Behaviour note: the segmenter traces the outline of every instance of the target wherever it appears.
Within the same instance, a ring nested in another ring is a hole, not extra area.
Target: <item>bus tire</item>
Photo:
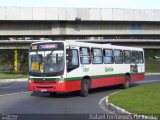
[[[85,79],[83,79],[81,85],[80,96],[85,97],[87,96],[89,92],[89,88],[90,84],[89,85],[90,81],[91,80]]]
[[[130,82],[130,76],[129,75],[125,75],[124,84],[123,85],[123,89],[128,89],[130,85],[129,86]]]

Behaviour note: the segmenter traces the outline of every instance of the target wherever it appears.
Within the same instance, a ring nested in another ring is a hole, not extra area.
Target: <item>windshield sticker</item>
[[[32,62],[32,70],[37,71],[39,70],[39,63],[37,62]]]
[[[43,74],[44,68],[44,64],[40,64],[40,70]]]
[[[31,46],[32,50],[37,50],[37,45],[33,45]]]

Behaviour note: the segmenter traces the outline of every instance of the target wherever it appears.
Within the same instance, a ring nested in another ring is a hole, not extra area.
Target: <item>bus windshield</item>
[[[64,70],[64,50],[62,49],[40,49],[42,50],[36,49],[38,50],[31,50],[29,54],[29,75],[38,76],[53,76],[62,75]]]

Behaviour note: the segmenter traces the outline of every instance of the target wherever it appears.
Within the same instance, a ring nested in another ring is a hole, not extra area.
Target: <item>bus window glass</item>
[[[105,64],[109,64],[113,63],[113,51],[109,49],[104,49],[104,55],[103,60]]]
[[[138,51],[132,51],[132,63],[137,64],[139,63],[139,56]]]
[[[80,59],[81,57],[81,63],[84,64],[90,64],[90,52],[89,48],[80,48],[81,55]]]
[[[122,64],[123,63],[123,59],[122,52],[121,50],[114,50],[115,63],[116,64]]]
[[[71,61],[72,65],[76,66],[74,65],[78,65],[78,52],[76,50],[72,50],[72,63]]]
[[[45,76],[57,75],[62,73],[64,68],[64,55],[63,51],[58,51],[60,50],[56,51],[57,50],[53,51],[55,50],[51,51],[33,51],[29,53],[29,74],[32,75],[36,75],[43,74]]]
[[[126,64],[130,64],[131,62],[131,52],[129,51],[124,51],[124,63]]]
[[[67,70],[68,72],[74,70],[72,69],[78,68],[79,64],[78,55],[78,51],[73,49],[72,50],[68,49],[67,49]]]
[[[144,63],[143,54],[143,52],[139,52],[139,61],[140,63]]]
[[[93,59],[92,63],[95,64],[102,64],[102,50],[98,48],[94,48],[92,49],[93,55]]]

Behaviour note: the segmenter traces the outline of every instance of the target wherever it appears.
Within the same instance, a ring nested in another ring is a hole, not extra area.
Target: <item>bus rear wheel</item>
[[[130,76],[128,75],[126,75],[124,81],[123,87],[124,89],[128,89],[130,85]]]
[[[88,95],[89,91],[89,85],[90,81],[87,79],[83,79],[81,85],[80,96],[85,97]]]

